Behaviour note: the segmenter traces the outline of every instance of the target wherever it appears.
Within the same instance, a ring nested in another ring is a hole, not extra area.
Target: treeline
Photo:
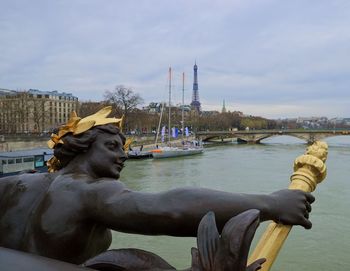
[[[197,120],[193,124],[199,128],[197,129],[203,131],[208,130],[225,130],[236,129],[240,130],[249,129],[272,129],[276,128],[276,121],[267,119],[261,117],[253,116],[246,116],[239,112],[232,112],[220,113],[218,112],[211,115],[203,115],[199,116]]]
[[[81,102],[79,109],[79,116],[83,117],[94,113],[105,106],[110,105],[113,107],[113,114],[118,117],[124,115],[124,132],[147,133],[151,133],[156,131],[159,124],[160,116],[160,110],[155,112],[147,109],[139,109],[138,107],[144,100],[130,88],[120,85],[113,91],[106,91],[104,96],[105,100],[100,102]],[[204,111],[200,113],[187,110],[184,114],[184,120],[185,126],[189,127],[194,131],[218,130],[243,129],[275,129],[277,124],[276,121],[254,116],[246,116],[241,112],[237,111],[221,113],[217,111]],[[178,107],[171,107],[171,126],[181,128],[182,124],[182,109]],[[168,105],[165,105],[164,112],[162,117],[161,126],[168,126]]]
[[[317,117],[272,120],[257,116],[246,115],[239,111],[230,112],[204,111],[199,114],[195,111],[191,111],[188,107],[185,107],[184,121],[185,125],[194,131],[242,130],[249,129],[253,130],[272,129],[350,129],[350,119],[328,119],[325,117],[315,118]],[[161,108],[160,103],[152,103],[146,107],[140,110],[139,106],[143,103],[143,99],[130,88],[120,85],[112,91],[105,91],[104,100],[100,102],[86,102],[80,103],[79,112],[79,116],[83,117],[92,114],[107,105],[113,106],[113,114],[117,117],[124,115],[124,122],[123,131],[127,133],[155,133],[159,124]],[[176,127],[181,128],[182,112],[181,107],[171,107],[171,127]],[[161,126],[168,126],[168,105],[165,103],[162,117]],[[157,104],[157,109],[153,106]]]

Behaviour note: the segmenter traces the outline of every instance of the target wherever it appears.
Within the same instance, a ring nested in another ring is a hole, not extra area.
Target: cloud
[[[2,36],[0,47],[0,88],[58,90],[72,93],[82,100],[101,100],[105,90],[110,90],[120,84],[132,87],[146,102],[166,100],[167,90],[167,68],[172,65],[174,71],[173,92],[174,103],[181,101],[181,73],[186,72],[186,102],[190,104],[193,75],[193,64],[196,59],[199,67],[199,95],[204,108],[221,110],[223,98],[234,107],[247,114],[275,117],[301,115],[325,115],[350,116],[350,108],[346,102],[350,98],[348,93],[350,65],[348,59],[350,43],[350,2],[345,0],[327,1],[279,1],[275,0],[227,1],[163,1],[159,0],[139,1],[86,0],[72,1],[65,0],[50,2],[40,0],[32,2],[22,0],[4,1],[0,13],[0,29]]]

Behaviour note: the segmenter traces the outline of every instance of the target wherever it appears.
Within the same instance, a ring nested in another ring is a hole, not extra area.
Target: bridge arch
[[[306,143],[305,139],[303,139],[296,137],[292,135],[273,135],[271,136],[266,138],[260,141],[259,143],[264,143],[262,144],[269,143],[269,140],[273,142],[279,142],[280,140],[282,143],[284,138],[290,142],[295,143],[299,143],[304,144]]]
[[[345,135],[350,135],[350,131],[348,130],[337,131],[329,130],[252,130],[250,131],[209,131],[196,133],[196,137],[205,141],[210,141],[216,138],[223,140],[226,138],[237,138],[238,142],[253,143],[259,143],[263,140],[270,137],[275,136],[279,136],[286,135],[294,137],[302,140],[310,144],[318,140],[322,140],[326,138],[331,137]]]

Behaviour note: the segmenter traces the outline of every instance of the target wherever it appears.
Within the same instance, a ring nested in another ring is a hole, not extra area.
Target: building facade
[[[54,91],[42,91],[34,89],[31,89],[27,91],[17,91],[0,89],[0,134],[15,133],[37,133],[48,132],[60,125],[67,122],[72,111],[78,111],[78,98],[69,93]]]

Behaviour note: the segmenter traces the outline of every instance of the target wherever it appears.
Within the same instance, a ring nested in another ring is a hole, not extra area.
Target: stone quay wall
[[[32,137],[28,136],[0,136],[0,152],[7,152],[11,151],[24,150],[36,148],[47,148],[47,142],[49,139],[49,137],[35,136]]]
[[[26,150],[36,148],[47,148],[47,141],[49,140],[49,136],[45,135],[46,136],[34,135],[0,135],[0,152],[4,152],[22,150]],[[143,145],[154,145],[155,140],[154,135],[149,136],[127,136],[127,137],[132,137],[133,141],[132,145],[133,147]]]

